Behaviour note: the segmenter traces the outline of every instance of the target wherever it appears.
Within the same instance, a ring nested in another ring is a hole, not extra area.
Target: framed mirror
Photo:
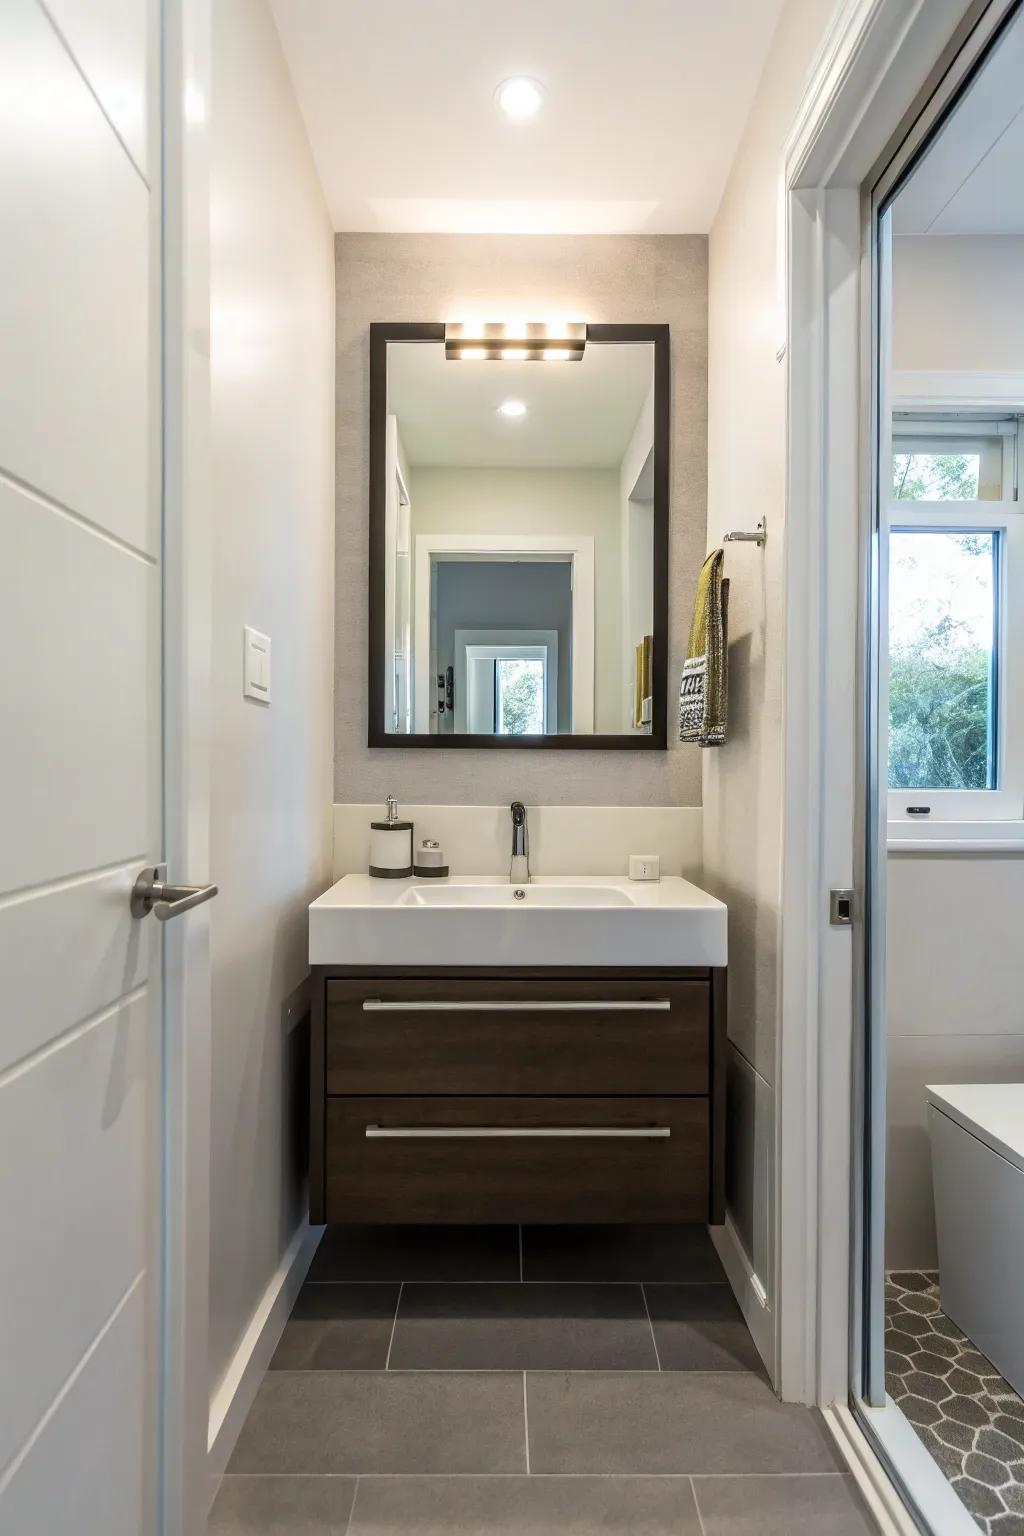
[[[488,326],[382,323],[370,326],[369,746],[377,747],[663,749],[667,746],[668,503],[670,382],[668,325]]]

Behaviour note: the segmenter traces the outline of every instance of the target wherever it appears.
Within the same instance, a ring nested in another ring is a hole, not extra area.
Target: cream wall
[[[777,362],[777,220],[781,154],[816,52],[835,9],[834,0],[789,0],[781,15],[757,94],[709,241],[709,438],[708,546],[714,547],[731,527],[750,528],[765,515],[772,533],[763,549],[753,545],[730,547],[725,565],[731,581],[729,662],[730,734],[727,745],[703,754],[704,882],[730,909],[728,1207],[748,1259],[772,1300],[771,1211],[781,868],[781,746],[783,633],[783,556],[786,503],[786,366]],[[755,1336],[762,1339],[766,1330],[754,1320]]]
[[[705,549],[706,505],[707,240],[705,236],[477,236],[340,234],[336,238],[337,308],[337,459],[335,796],[338,801],[377,802],[390,791],[407,802],[483,804],[505,802],[514,795],[536,805],[696,804],[701,800],[698,749],[673,741],[673,721],[696,577]],[[528,318],[577,316],[595,322],[667,323],[671,326],[672,370],[669,751],[560,752],[367,749],[367,732],[368,346],[370,322],[440,320],[468,312],[499,319],[510,313]]]
[[[285,1018],[286,1000],[306,978],[306,904],[330,881],[332,784],[333,302],[332,232],[266,0],[220,0],[214,10],[211,121],[211,447],[213,482],[213,605],[211,871],[221,890],[210,910],[213,976],[210,1309],[210,1387],[214,1392],[305,1214],[303,1141],[306,1039],[295,1018]],[[242,625],[268,632],[272,640],[272,701],[268,708],[242,697]]]
[[[949,370],[1024,371],[1024,305],[1019,301],[1024,278],[1024,236],[898,236],[893,243],[893,363],[897,370]]]
[[[619,479],[618,470],[587,469],[419,468],[411,470],[411,537],[431,533],[544,535],[588,535],[595,539],[595,731],[619,731],[621,599],[619,576]]]

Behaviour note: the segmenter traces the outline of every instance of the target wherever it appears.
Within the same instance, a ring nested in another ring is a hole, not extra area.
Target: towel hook
[[[761,546],[765,545],[767,536],[766,519],[762,518],[758,523],[755,532],[740,531],[727,532],[723,536],[723,542],[751,542]]]

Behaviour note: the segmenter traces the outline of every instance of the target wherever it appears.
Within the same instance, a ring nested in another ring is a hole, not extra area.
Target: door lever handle
[[[133,886],[130,906],[132,918],[140,919],[152,912],[160,922],[167,921],[209,900],[218,894],[218,886],[213,883],[201,886],[171,884],[166,881],[166,864],[148,867],[141,871]]]

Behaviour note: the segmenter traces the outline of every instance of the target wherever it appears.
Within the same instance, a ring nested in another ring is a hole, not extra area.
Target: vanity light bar
[[[453,323],[445,325],[445,355],[447,360],[560,361],[578,361],[582,359],[587,339],[587,325],[581,322],[552,324],[544,323]]]

